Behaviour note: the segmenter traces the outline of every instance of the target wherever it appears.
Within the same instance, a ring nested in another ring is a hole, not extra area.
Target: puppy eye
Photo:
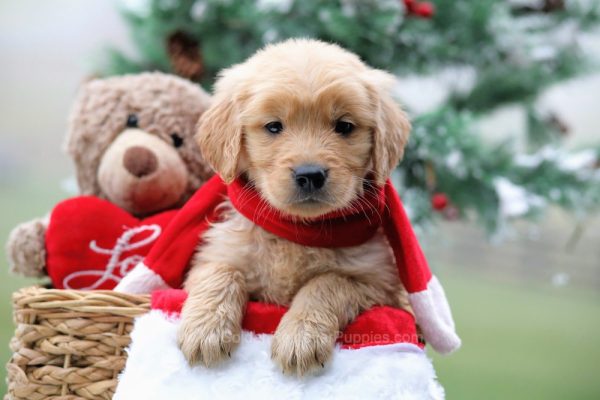
[[[272,134],[276,134],[280,133],[283,129],[283,127],[282,123],[277,121],[272,121],[274,122],[270,122],[265,125],[265,129],[270,133]]]
[[[348,135],[353,131],[355,126],[351,123],[346,121],[338,120],[336,123],[335,128],[335,132],[336,132],[344,136]]]
[[[176,133],[172,133],[171,136],[172,141],[175,148],[178,148],[182,146],[184,142],[184,139]]]
[[[138,126],[138,118],[136,114],[129,114],[127,118],[126,126],[132,128],[137,128]]]

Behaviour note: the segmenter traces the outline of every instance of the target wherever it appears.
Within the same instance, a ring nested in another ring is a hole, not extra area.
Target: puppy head
[[[217,83],[213,105],[200,119],[197,136],[204,157],[227,183],[244,173],[265,199],[282,212],[301,217],[314,217],[349,206],[364,190],[365,177],[372,175],[376,184],[382,185],[401,158],[410,130],[410,124],[406,116],[387,91],[394,78],[386,72],[369,68],[356,56],[335,45],[312,40],[289,40],[263,49],[245,62],[223,71]]]

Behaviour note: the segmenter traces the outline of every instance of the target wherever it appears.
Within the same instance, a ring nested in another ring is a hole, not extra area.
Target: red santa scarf
[[[396,191],[389,180],[383,187],[372,186],[367,189],[362,197],[347,208],[307,221],[283,215],[260,196],[256,189],[239,178],[227,186],[217,175],[203,185],[178,213],[143,261],[117,286],[116,290],[139,293],[150,292],[156,289],[181,286],[191,258],[197,248],[201,236],[211,224],[219,219],[220,209],[218,205],[228,198],[236,210],[261,228],[282,238],[306,246],[331,248],[357,246],[369,240],[381,226],[393,250],[401,281],[409,293],[409,298],[419,324],[427,341],[440,353],[449,353],[460,346],[460,340],[454,330],[454,323],[441,285],[432,274]]]

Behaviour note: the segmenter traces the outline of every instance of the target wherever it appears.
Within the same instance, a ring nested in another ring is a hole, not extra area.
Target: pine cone
[[[174,72],[178,75],[193,81],[199,81],[202,77],[204,73],[204,67],[202,57],[200,50],[199,42],[189,34],[181,31],[177,31],[169,36],[167,40],[167,51]]]

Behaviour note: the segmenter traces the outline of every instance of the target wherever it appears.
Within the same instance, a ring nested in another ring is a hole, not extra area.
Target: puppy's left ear
[[[238,176],[238,166],[241,148],[242,134],[242,126],[238,119],[238,114],[235,101],[232,96],[222,95],[214,99],[216,100],[213,104],[200,118],[195,137],[204,158],[226,183],[230,183]]]
[[[372,161],[375,180],[378,185],[384,185],[393,170],[402,158],[410,134],[411,126],[408,117],[391,95],[390,90],[395,81],[395,76],[380,70],[371,70],[367,72],[366,80],[375,102],[379,105],[373,135],[373,142]]]

